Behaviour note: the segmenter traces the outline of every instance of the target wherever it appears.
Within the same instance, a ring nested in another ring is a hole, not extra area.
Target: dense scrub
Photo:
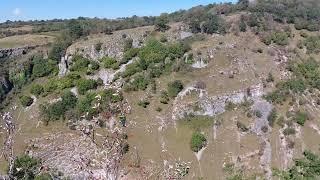
[[[296,63],[289,65],[288,69],[292,72],[293,76],[292,78],[284,82],[281,82],[277,84],[277,89],[274,91],[270,93],[265,96],[268,101],[279,104],[283,103],[291,94],[298,94],[302,93],[307,89],[320,89],[320,80],[319,82],[320,77],[319,64],[314,59],[310,58],[300,63]]]

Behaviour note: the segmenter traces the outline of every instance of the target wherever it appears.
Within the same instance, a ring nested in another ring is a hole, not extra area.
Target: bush
[[[283,45],[288,45],[289,41],[289,36],[287,32],[274,32],[268,35],[263,38],[263,42],[267,45],[270,45],[272,42],[278,45],[285,46]]]
[[[95,49],[97,52],[101,52],[100,51],[102,48],[103,43],[99,42],[95,45]]]
[[[56,102],[52,104],[44,104],[40,105],[40,109],[43,120],[47,122],[52,121],[58,120],[65,117],[66,112],[75,107],[78,101],[75,95],[69,91],[67,91],[62,95],[61,99],[62,97],[61,101]]]
[[[202,148],[206,146],[206,143],[207,141],[204,135],[199,132],[195,132],[192,134],[191,141],[191,150],[195,152],[197,152],[201,150]]]
[[[274,78],[271,72],[270,71],[266,80],[269,84],[269,82],[274,82]]]
[[[57,63],[52,60],[48,59],[44,59],[41,57],[34,57],[32,61],[33,65],[32,71],[32,75],[35,77],[42,77],[47,76],[54,72],[56,69],[57,71]]]
[[[80,72],[85,71],[87,70],[88,66],[90,63],[89,59],[85,58],[81,56],[77,55],[78,56],[74,56],[72,59],[73,64],[71,66],[70,70],[72,71],[76,71]]]
[[[19,98],[20,99],[20,103],[21,103],[23,107],[27,107],[32,105],[33,103],[33,98],[29,97],[31,96],[26,96],[24,95]]]
[[[167,92],[165,91],[161,91],[160,103],[161,102],[163,104],[168,104],[168,103],[170,100]]]
[[[244,15],[243,17],[242,15],[239,23],[239,30],[242,32],[246,32],[247,28],[247,26],[244,19]]]
[[[94,101],[97,94],[95,93],[87,93],[84,97],[80,98],[78,103],[77,105],[77,109],[79,112],[80,113],[88,113],[89,115],[93,115],[97,113],[99,111],[96,109],[91,108],[93,107],[93,101]]]
[[[126,51],[132,48],[133,44],[133,39],[131,38],[127,38],[124,43],[124,51]]]
[[[285,136],[294,135],[296,132],[294,128],[288,128],[290,127],[286,128],[283,132]]]
[[[105,57],[100,60],[101,61],[102,61],[104,67],[108,69],[110,68],[115,69],[117,68],[115,67],[119,67],[119,65],[116,59],[114,58],[109,57]]]
[[[122,96],[121,92],[118,92],[114,89],[106,89],[108,90],[104,90],[102,94],[102,97],[103,101],[107,102],[105,103],[111,103],[109,102],[114,103],[121,102],[123,99],[123,94]]]
[[[40,161],[27,155],[23,155],[23,156],[18,157],[14,160],[13,169],[13,177],[17,179],[24,179],[29,180],[34,179],[37,174],[38,174],[38,170],[40,165]]]
[[[33,95],[37,96],[42,95],[40,94],[44,93],[44,89],[42,85],[38,84],[34,84],[34,86],[33,84],[30,91]]]
[[[178,80],[168,83],[168,96],[172,98],[175,98],[179,93],[180,92],[182,91],[184,87],[182,82],[179,80]]]
[[[78,92],[83,95],[84,94],[89,90],[94,89],[98,88],[97,87],[97,82],[94,80],[90,79],[86,80],[88,79],[81,79],[79,80],[78,80],[77,84]]]
[[[295,113],[294,117],[294,121],[299,124],[299,125],[304,126],[304,125],[306,121],[307,119],[308,121],[308,117],[307,113],[299,111]]]
[[[156,19],[155,26],[155,30],[158,31],[164,32],[165,31],[169,29],[169,26],[167,25],[169,22],[168,17],[166,15],[162,15],[160,16]]]
[[[277,118],[277,114],[276,109],[273,109],[270,113],[267,118],[268,121],[270,126],[273,127],[274,123],[275,122]]]
[[[210,34],[217,33],[224,34],[226,31],[226,23],[224,19],[219,16],[210,14],[211,15],[207,15],[203,24],[203,29],[205,33]],[[200,26],[199,28],[201,29]]]
[[[262,116],[262,115],[261,111],[257,110],[255,110],[254,113],[257,118],[261,118]]]
[[[127,51],[125,51],[122,62],[120,63],[124,64],[127,63],[127,62],[135,57],[136,57],[140,50],[139,48],[132,48],[128,49]]]
[[[151,103],[147,100],[140,100],[138,103],[138,105],[144,108],[148,108],[146,107]]]

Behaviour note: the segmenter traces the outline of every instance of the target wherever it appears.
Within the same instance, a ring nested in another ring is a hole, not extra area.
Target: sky
[[[216,3],[223,2],[234,2],[237,0],[1,0],[0,13],[0,22],[3,22],[7,20],[33,20],[62,19],[66,19],[80,17],[78,16],[87,17],[112,18],[125,17],[136,15],[141,16],[158,15],[164,12],[171,12],[182,9],[187,9],[197,5],[204,5],[216,2]]]

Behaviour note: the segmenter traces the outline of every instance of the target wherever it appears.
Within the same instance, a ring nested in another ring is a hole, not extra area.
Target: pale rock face
[[[180,92],[174,102],[174,108],[172,114],[172,120],[178,120],[191,113],[195,115],[201,115],[214,116],[224,113],[226,105],[230,102],[235,104],[239,104],[248,100],[252,100],[254,101],[260,98],[263,94],[263,88],[261,83],[257,85],[253,86],[248,89],[236,91],[231,93],[223,94],[215,96],[209,96],[206,90],[198,89],[192,86],[185,89],[184,91]],[[186,95],[192,92],[193,91],[198,92],[199,99],[198,103],[201,110],[195,111],[193,107],[194,103],[190,104],[186,104],[180,103]],[[251,93],[248,96],[248,90]]]

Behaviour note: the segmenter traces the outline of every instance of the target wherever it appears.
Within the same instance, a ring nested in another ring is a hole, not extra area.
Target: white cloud
[[[21,14],[22,13],[20,8],[15,8],[12,13],[16,16],[20,16]]]

